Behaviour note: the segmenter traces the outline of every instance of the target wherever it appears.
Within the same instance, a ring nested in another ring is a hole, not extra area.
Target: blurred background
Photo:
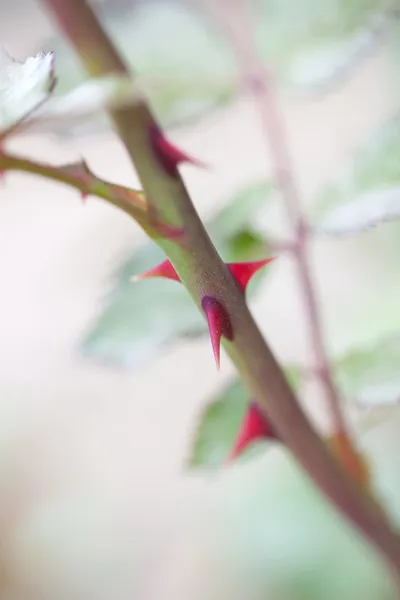
[[[203,322],[183,290],[169,281],[130,282],[130,277],[156,264],[163,256],[125,214],[92,197],[83,206],[77,194],[59,185],[12,172],[2,181],[0,211],[0,510],[0,600],[103,600],[236,599],[285,600],[392,599],[396,596],[382,562],[318,494],[281,447],[262,445],[231,467],[221,469],[245,409],[246,397],[225,354],[217,374]],[[399,10],[396,3],[383,0],[256,0],[247,3],[260,55],[275,79],[304,208],[315,231],[311,260],[330,356],[357,439],[370,460],[376,490],[392,517],[400,523],[400,470],[397,403],[400,397],[400,290],[398,273],[400,197]],[[225,260],[260,258],[269,254],[271,241],[289,235],[282,204],[271,177],[271,161],[252,93],[238,77],[234,54],[222,30],[201,0],[101,0],[95,6],[119,48],[149,86],[151,103],[173,142],[210,166],[205,171],[184,165],[182,172],[195,204]],[[317,425],[329,431],[323,401],[314,382],[300,376],[311,355],[303,302],[291,259],[284,254],[251,284],[249,302],[259,324]],[[23,136],[9,143],[13,151],[58,165],[84,158],[95,173],[124,185],[138,186],[137,176],[105,119],[59,127],[51,134]],[[42,50],[56,50],[57,95],[73,89],[85,78],[68,45],[58,34],[39,0],[0,0],[0,42],[11,55],[21,60]],[[218,6],[231,15],[236,3],[225,0]]]

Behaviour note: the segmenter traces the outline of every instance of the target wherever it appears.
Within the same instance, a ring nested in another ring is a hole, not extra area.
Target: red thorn
[[[259,270],[277,258],[278,257],[271,257],[271,258],[255,261],[250,262],[228,263],[227,265],[231,273],[241,289],[245,291],[248,283],[254,274]]]
[[[167,259],[157,266],[149,270],[142,274],[134,276],[132,280],[137,281],[143,279],[161,277],[173,280],[180,282],[180,279],[171,262]]]
[[[81,199],[82,203],[84,203],[85,204],[89,195],[87,192],[82,191],[81,194]]]
[[[236,263],[226,263],[231,273],[243,291],[244,291],[251,277],[260,269],[264,266],[273,261],[276,257],[265,259],[259,261]],[[141,275],[135,276],[135,279],[141,279],[155,277],[163,277],[177,281],[181,281],[174,268],[168,259],[163,262],[163,263]]]
[[[210,336],[213,351],[218,371],[220,366],[220,343],[222,335],[231,342],[233,338],[232,326],[228,315],[224,307],[217,299],[210,296],[204,296],[201,301],[201,305],[205,313],[207,320]]]
[[[184,163],[190,163],[199,167],[205,167],[205,165],[196,159],[184,153],[167,140],[158,126],[154,124],[150,129],[150,140],[152,148],[159,161],[163,166],[166,172],[173,177],[176,176],[179,164]]]
[[[242,423],[233,448],[230,455],[229,460],[232,460],[239,456],[249,445],[257,440],[266,439],[278,440],[279,439],[272,426],[262,413],[255,401],[251,401]]]

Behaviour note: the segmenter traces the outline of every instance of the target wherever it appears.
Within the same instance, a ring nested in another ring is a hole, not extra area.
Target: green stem
[[[385,518],[372,501],[364,495],[342,470],[325,445],[310,425],[302,411],[276,360],[257,327],[247,307],[244,297],[213,246],[201,222],[179,175],[173,177],[162,170],[152,150],[148,131],[154,124],[154,118],[146,105],[142,103],[123,110],[113,111],[111,115],[121,139],[125,145],[142,183],[146,197],[159,216],[178,226],[182,226],[185,233],[183,243],[178,244],[172,240],[161,239],[157,241],[172,261],[185,286],[197,304],[205,293],[218,299],[229,314],[234,334],[233,343],[225,342],[225,346],[252,395],[268,415],[277,431],[306,471],[319,487],[336,505],[383,553],[400,579],[400,540],[389,527]],[[42,0],[56,18],[63,33],[68,37],[89,74],[95,76],[127,72],[126,67],[87,3],[83,0]]]
[[[142,192],[101,180],[91,173],[84,163],[79,163],[61,166],[55,166],[21,157],[5,152],[0,152],[0,171],[19,171],[37,175],[50,180],[65,184],[79,191],[83,196],[94,195],[107,201],[127,213],[138,222],[150,237],[157,237],[155,226],[150,223],[145,202]]]

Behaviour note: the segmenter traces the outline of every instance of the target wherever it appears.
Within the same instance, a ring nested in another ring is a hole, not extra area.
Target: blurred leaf
[[[231,451],[247,408],[249,397],[243,385],[238,379],[227,385],[205,408],[200,417],[188,463],[191,468],[217,469],[221,467]],[[294,367],[289,367],[286,371],[286,375],[294,388],[298,387],[300,380],[300,372]],[[262,442],[253,445],[242,454],[247,457],[265,446]]]
[[[389,30],[390,24],[390,15],[380,12],[367,15],[368,19],[364,23],[362,21],[349,32],[345,28],[325,37],[321,37],[321,32],[308,42],[309,48],[294,55],[288,70],[287,79],[292,86],[308,91],[328,90],[333,88],[350,75],[375,48],[382,40]]]
[[[149,83],[149,98],[156,113],[164,124],[171,125],[197,118],[234,97],[237,85],[237,68],[234,55],[219,28],[191,3],[173,2],[143,2],[136,5],[133,10],[118,15],[99,6],[107,28],[130,67],[145,82]],[[259,0],[252,3],[256,38],[262,59],[266,61],[283,82],[295,87],[324,86],[336,77],[338,71],[347,73],[346,65],[354,60],[382,26],[383,14],[390,4],[389,0],[321,0],[317,2],[313,0]],[[83,81],[84,74],[70,48],[61,38],[50,40],[47,45],[56,51],[61,76],[59,93],[64,93]]]
[[[87,123],[103,111],[119,108],[125,108],[137,102],[143,92],[137,84],[133,82],[131,78],[123,75],[112,75],[107,77],[92,78],[78,86],[71,91],[60,97],[51,98],[28,118],[24,120],[18,128],[18,132],[26,133],[28,131],[53,132],[55,127],[59,126],[70,127],[80,123]]]
[[[351,164],[339,181],[325,189],[317,200],[317,209],[319,216],[317,221],[316,230],[324,234],[342,235],[359,232],[380,222],[398,218],[400,211],[400,118],[397,116],[379,128],[363,147],[357,151]]]
[[[202,317],[193,304],[185,289],[175,282],[154,279],[134,284],[129,280],[133,275],[147,270],[164,259],[162,251],[154,244],[149,244],[139,249],[125,264],[119,273],[117,287],[112,294],[105,310],[84,342],[83,349],[85,353],[100,359],[127,367],[139,367],[149,360],[167,344],[181,335],[194,335],[203,332],[204,328]]]
[[[16,61],[3,50],[0,54],[0,131],[7,130],[47,99],[54,85],[54,57],[52,53],[45,54],[41,53],[34,57],[30,57],[24,62]]]
[[[130,280],[133,275],[140,274],[165,259],[162,251],[152,242],[140,248],[125,262],[118,276],[117,285],[108,302],[105,310],[83,343],[83,349],[86,354],[134,369],[155,356],[168,344],[180,337],[194,337],[207,333],[205,322],[183,286],[171,281],[156,279],[133,283]],[[269,182],[259,182],[243,190],[209,222],[207,229],[224,260],[231,261],[263,258],[268,254],[268,246],[264,239],[252,230],[251,223],[255,221],[257,213],[268,200],[271,195],[272,188]],[[258,273],[249,287],[249,294],[254,293],[261,278],[268,273],[268,268]]]
[[[319,232],[330,235],[343,236],[359,233],[370,229],[379,224],[400,218],[400,184],[399,186],[390,188],[381,188],[369,193],[361,194],[346,204],[337,207],[330,210],[320,223],[318,228]]]
[[[267,180],[261,180],[250,184],[236,192],[227,205],[220,210],[209,225],[211,234],[215,238],[218,236],[225,239],[235,235],[246,225],[254,219],[255,212],[259,210],[275,190],[273,183]]]
[[[400,403],[400,337],[395,335],[390,337],[383,338],[368,346],[358,349],[349,352],[334,365],[338,381],[346,395],[365,407],[379,407],[383,405]]]

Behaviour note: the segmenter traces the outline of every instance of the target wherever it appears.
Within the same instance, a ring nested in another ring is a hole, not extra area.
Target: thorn
[[[233,335],[232,326],[228,315],[224,307],[216,298],[209,296],[204,296],[201,301],[201,305],[206,316],[210,335],[210,337],[213,351],[218,371],[220,367],[220,345],[221,337],[223,336],[231,342],[233,339]]]
[[[271,257],[263,260],[247,262],[232,263],[228,263],[227,265],[232,275],[238,284],[240,288],[244,291],[253,275],[259,270],[277,258],[278,257]]]
[[[238,457],[249,445],[257,440],[263,439],[278,440],[279,439],[272,426],[262,413],[255,401],[251,401],[249,404],[248,409],[243,420],[234,445],[228,460],[232,460]]]
[[[139,274],[132,277],[131,280],[135,282],[144,279],[161,277],[173,280],[180,282],[180,279],[178,275],[170,261],[167,259],[152,269],[149,270],[142,274]]]
[[[89,195],[87,192],[82,191],[81,194],[81,200],[83,204],[85,204]]]
[[[176,176],[179,164],[184,163],[190,163],[201,168],[205,168],[205,165],[196,159],[188,155],[177,148],[170,142],[165,137],[162,132],[155,123],[150,129],[150,140],[152,148],[159,161],[163,166],[166,172],[171,176]]]
[[[243,291],[244,291],[251,277],[260,269],[277,258],[276,256],[258,261],[238,263],[227,263],[227,266],[235,279]],[[141,279],[153,277],[162,277],[179,281],[180,279],[174,268],[168,259],[163,262],[163,263],[141,275],[134,276],[134,281]]]

